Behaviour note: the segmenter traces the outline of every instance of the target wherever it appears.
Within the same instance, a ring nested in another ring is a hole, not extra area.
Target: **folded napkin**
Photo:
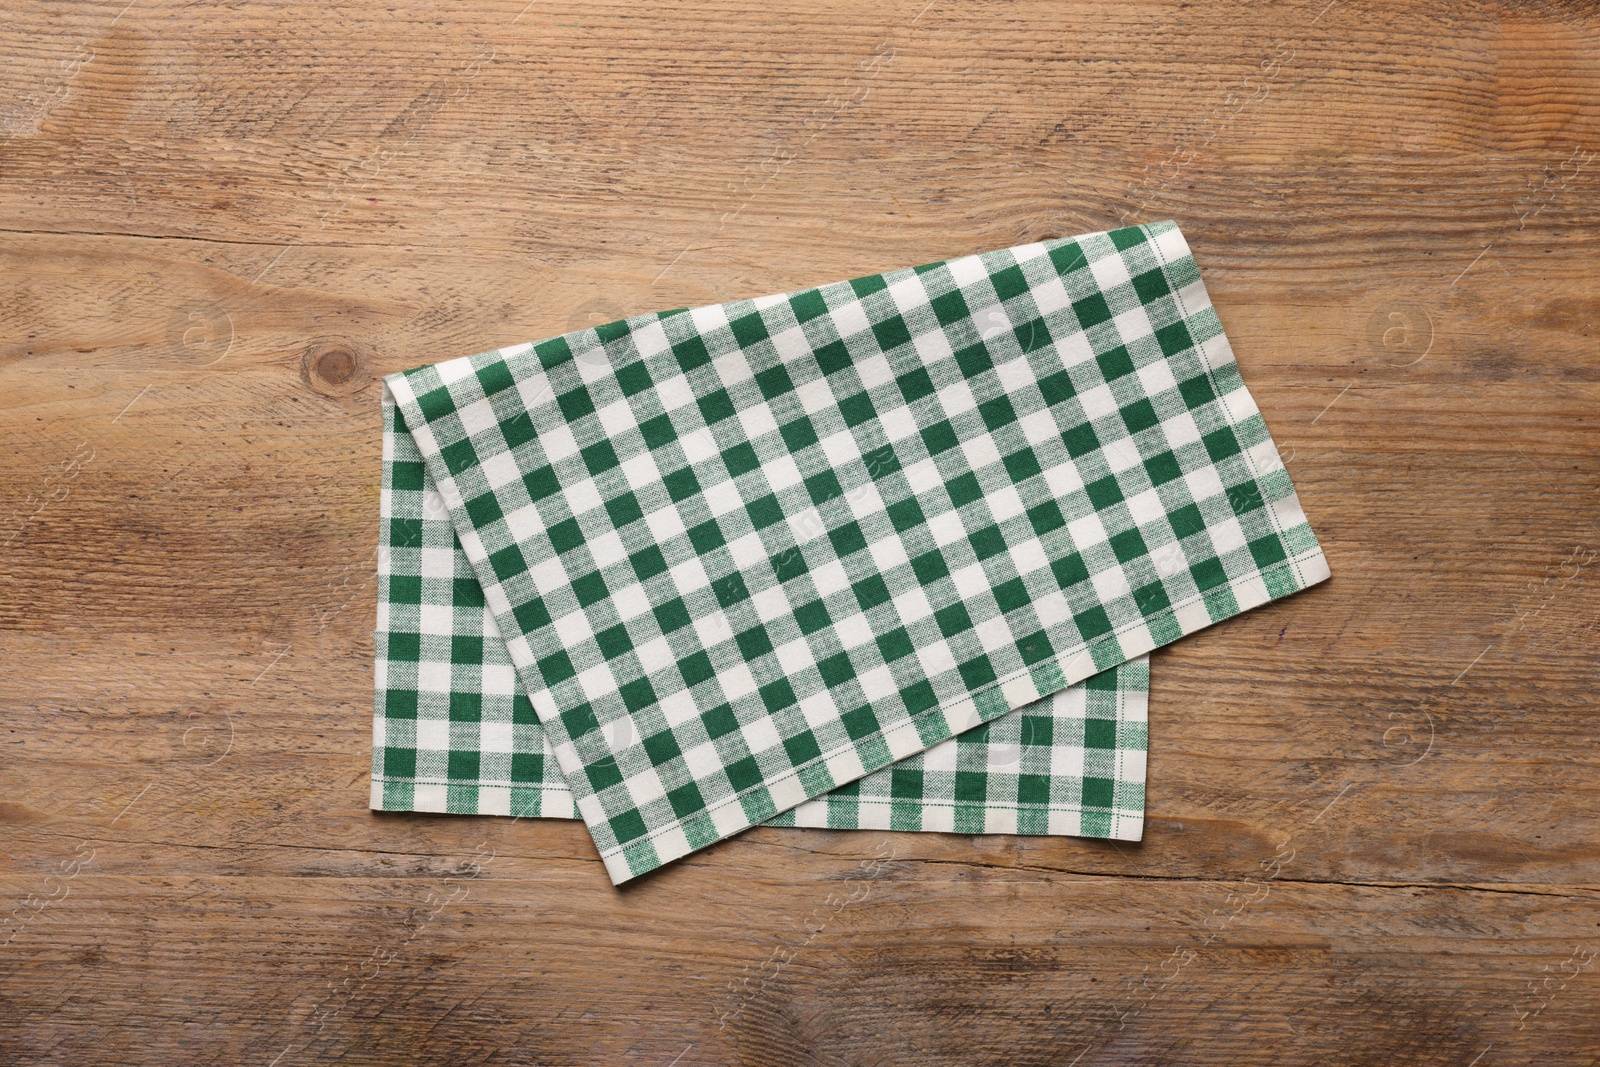
[[[1327,577],[1327,568],[1176,225],[1166,222],[1038,243],[761,299],[641,316],[539,342],[448,361],[385,378],[387,595],[380,608],[373,806],[457,810],[579,814],[617,883],[760,822],[1137,836],[1143,791],[1143,656],[1156,646]]]

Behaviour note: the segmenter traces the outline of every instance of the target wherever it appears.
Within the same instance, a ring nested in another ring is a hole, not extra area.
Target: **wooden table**
[[[0,1064],[1221,1064],[1593,1064],[1600,1052],[1599,528],[1600,13],[1581,3],[1410,6],[1354,3],[824,3],[355,5],[24,0],[8,5],[0,71],[0,707]],[[1067,839],[756,829],[615,891],[578,822],[374,814],[367,809],[381,374],[646,311],[758,295],[1032,240],[1168,217],[1180,222],[1332,564],[1331,582],[1163,649],[1154,658],[1149,823],[1142,845]]]

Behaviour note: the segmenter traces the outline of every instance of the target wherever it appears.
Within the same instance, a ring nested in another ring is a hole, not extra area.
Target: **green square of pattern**
[[[678,661],[678,668],[687,685],[692,687],[714,677],[714,667],[707,653],[703,650],[699,650]]]
[[[649,388],[653,383],[644,361],[636,361],[619,368],[616,372],[616,379],[625,397],[635,395]]]
[[[817,443],[818,439],[815,429],[809,418],[802,417],[780,427],[780,433],[791,452],[797,452]]]
[[[753,787],[761,782],[762,778],[761,770],[755,759],[748,756],[727,766],[725,772],[732,787],[737,793]]]
[[[598,632],[595,636],[595,640],[605,658],[609,660],[632,650],[633,644],[624,625],[619,624]]]
[[[990,274],[989,279],[999,299],[1005,301],[1026,293],[1029,288],[1026,278],[1018,266],[1012,265]]]
[[[416,691],[390,689],[385,692],[385,702],[384,715],[390,718],[403,719],[413,719],[417,718],[418,702],[418,695]]]
[[[853,584],[853,590],[862,609],[867,610],[889,601],[891,597],[884,579],[878,575],[873,575]]]
[[[830,625],[832,620],[823,601],[813,600],[794,609],[793,616],[802,633],[806,635],[816,632]]]
[[[895,530],[901,532],[927,524],[926,516],[915,497],[908,497],[889,506],[886,511]]]
[[[758,530],[777,524],[783,520],[784,514],[782,507],[775,494],[769,494],[752,501],[745,507],[754,527]]]
[[[400,748],[384,747],[384,772],[386,776],[393,778],[415,778],[416,750],[411,748]]]
[[[958,666],[958,670],[964,682],[969,689],[976,689],[994,682],[998,678],[990,660],[985,656],[981,655]]]
[[[583,768],[592,788],[597,792],[618,784],[623,781],[623,776],[615,758],[607,756]]]
[[[782,365],[771,367],[756,374],[755,380],[765,399],[769,400],[793,390],[794,384],[786,369]]]
[[[841,341],[833,341],[816,348],[812,354],[824,376],[832,375],[850,366],[852,361],[848,348]]]
[[[1073,310],[1081,326],[1086,330],[1111,319],[1112,315],[1105,299],[1101,294],[1095,293],[1073,303]]]
[[[845,398],[839,402],[840,411],[847,426],[852,428],[876,418],[876,411],[867,393],[861,392]]]
[[[825,685],[832,688],[843,684],[856,676],[853,665],[848,653],[841,652],[818,662],[817,668]]]
[[[1050,777],[1046,775],[1032,774],[1020,774],[1018,778],[1018,802],[1025,804],[1044,805],[1050,803]]]
[[[820,290],[812,289],[792,295],[789,299],[789,304],[799,323],[803,323],[827,314],[828,308]]]
[[[699,399],[698,406],[706,423],[710,425],[731,417],[736,413],[736,408],[730,394],[724,389],[719,389]]]
[[[686,604],[681,598],[675,598],[654,608],[653,613],[663,633],[670,633],[689,625],[690,618]]]
[[[608,825],[620,845],[644,836],[648,830],[640,811],[630,809],[608,820]]]
[[[456,634],[451,637],[450,662],[458,664],[466,664],[481,663],[483,656],[483,639],[478,636],[462,634]]]
[[[1025,607],[1030,601],[1029,595],[1025,585],[1021,578],[1014,578],[995,587],[992,593],[1003,614]]]
[[[970,315],[968,306],[959,290],[953,290],[931,298],[929,306],[941,326],[947,326],[966,318]]]
[[[626,707],[630,713],[639,711],[652,705],[657,702],[657,696],[653,688],[647,679],[636,679],[620,686],[619,693]]]
[[[1082,782],[1082,793],[1083,803],[1087,806],[1110,808],[1113,804],[1115,795],[1115,782],[1110,779],[1095,777],[1085,777]]]
[[[1175,355],[1191,347],[1193,343],[1191,336],[1181,320],[1155,330],[1155,336],[1164,354],[1170,356]]]
[[[662,478],[662,485],[667,489],[670,499],[674,502],[679,502],[700,491],[700,485],[691,467],[684,467],[666,474]]]
[[[424,487],[425,464],[419,462],[396,461],[391,466],[391,487],[397,490],[412,491],[422,491]]]
[[[495,576],[503,582],[527,570],[525,560],[516,544],[511,544],[489,555],[488,560]]]
[[[958,802],[981,803],[987,800],[987,788],[988,776],[985,772],[967,771],[956,771],[954,777],[954,800]]]
[[[706,712],[701,715],[702,723],[709,738],[715,739],[732,733],[740,728],[730,704],[723,704]]]
[[[508,447],[513,449],[535,439],[537,434],[530,416],[526,410],[518,412],[510,418],[499,423],[500,431]]]
[[[955,447],[959,442],[956,432],[951,422],[947,420],[943,420],[923,429],[921,433],[924,444],[930,455],[935,455]]]
[[[1152,483],[1158,486],[1174,480],[1182,476],[1182,469],[1174,453],[1169,450],[1147,459],[1144,464]]]
[[[909,403],[933,394],[935,390],[931,377],[925,368],[918,368],[899,377],[897,383],[904,398]]]
[[[673,734],[669,729],[643,739],[642,745],[652,764],[659,767],[681,755],[681,750]]]
[[[796,704],[797,700],[792,687],[787,679],[781,678],[773,682],[759,688],[758,692],[768,713],[775,713]]]
[[[677,438],[676,430],[669,416],[663,414],[649,419],[640,424],[639,429],[648,447],[653,450],[661,447]]]
[[[748,347],[768,338],[769,335],[762,317],[758,311],[733,320],[728,324],[740,347]]]
[[[388,635],[387,644],[387,659],[396,662],[418,662],[420,658],[420,634],[396,632]]]
[[[1103,607],[1096,605],[1084,611],[1075,615],[1074,620],[1084,640],[1089,641],[1111,632],[1113,628],[1108,616]]]
[[[759,625],[735,635],[736,644],[746,661],[750,661],[773,651],[773,646],[770,638],[765,628]]]
[[[892,768],[890,787],[891,796],[900,799],[921,799],[923,792],[923,774],[920,769],[910,768],[902,768],[897,766]]]
[[[396,547],[420,547],[422,539],[422,524],[420,519],[412,519],[392,518],[389,522],[389,543]]]
[[[441,448],[440,454],[451,474],[457,475],[467,468],[478,462],[478,457],[470,440],[465,439]]]
[[[572,590],[582,607],[588,607],[606,598],[609,594],[608,588],[598,570],[584,575],[571,583]]]
[[[717,523],[712,519],[691,528],[687,532],[690,542],[698,555],[705,555],[725,544],[725,539]]]
[[[708,349],[700,336],[694,335],[672,346],[674,354],[682,370],[686,372],[709,363],[711,359]]]
[[[482,607],[485,603],[482,588],[474,578],[454,578],[452,582],[451,600],[454,605],[465,607]]]
[[[898,315],[893,315],[883,321],[873,324],[872,329],[879,345],[885,352],[911,342],[911,334],[903,318]]]
[[[391,575],[389,579],[389,601],[393,604],[402,604],[419,605],[421,601],[421,578],[417,575]]]
[[[568,518],[549,527],[547,534],[555,551],[559,554],[567,552],[583,545],[585,539],[580,526],[574,518]]]
[[[811,476],[803,481],[813,503],[818,504],[842,495],[843,491],[837,477],[830,469]]]
[[[1075,552],[1059,558],[1052,563],[1052,572],[1061,588],[1065,589],[1089,579],[1089,575],[1087,567],[1080,553]]]
[[[978,559],[985,560],[1005,552],[1007,548],[1006,540],[998,525],[989,525],[971,534],[969,540]]]
[[[690,782],[668,792],[667,796],[674,812],[680,819],[685,818],[703,810],[705,806],[702,796],[694,783]]]
[[[467,692],[451,692],[449,700],[448,716],[452,722],[480,722],[482,717],[482,694]]]
[[[1177,537],[1181,539],[1198,533],[1205,529],[1205,522],[1197,506],[1191,503],[1173,511],[1168,516],[1168,521]]]
[[[557,397],[557,403],[565,418],[569,421],[575,421],[595,411],[595,406],[591,397],[584,387],[580,386]]]
[[[1042,536],[1065,525],[1066,521],[1059,507],[1055,501],[1051,500],[1029,510],[1027,516],[1037,535]]]
[[[821,756],[820,748],[814,734],[807,730],[784,740],[785,752],[791,765],[797,767],[807,764]]]
[[[1201,374],[1179,383],[1179,391],[1187,407],[1192,410],[1200,407],[1216,399],[1216,395],[1210,382],[1208,375]]]
[[[910,559],[911,565],[919,583],[925,586],[948,576],[949,568],[941,553],[936,549]]]
[[[1008,397],[1001,396],[979,404],[979,412],[989,430],[994,431],[1017,420],[1018,416],[1013,405]]]
[[[1045,632],[1040,630],[1018,642],[1017,646],[1023,657],[1025,663],[1031,666],[1050,658],[1053,654],[1054,650]]]
[[[1063,440],[1067,447],[1070,455],[1074,458],[1079,458],[1099,448],[1100,442],[1090,423],[1086,422],[1067,430],[1063,435]]]
[[[850,738],[858,741],[879,731],[880,724],[869,707],[861,707],[845,713],[841,717],[841,722]]]
[[[1159,419],[1150,401],[1146,399],[1141,399],[1121,409],[1121,415],[1130,432],[1134,434],[1158,425]]]
[[[1084,748],[1107,750],[1116,748],[1117,740],[1117,725],[1115,720],[1090,718],[1084,721]]]
[[[619,466],[620,462],[611,443],[607,441],[602,441],[579,450],[581,455],[588,469],[592,475],[597,475]]]
[[[828,536],[836,554],[842,558],[866,548],[867,543],[866,538],[858,523],[852,520],[839,527],[829,531]]]
[[[722,458],[731,476],[736,477],[754,470],[760,466],[760,460],[752,445],[746,441],[722,451]]]
[[[935,619],[943,635],[947,638],[952,637],[956,634],[972,629],[974,625],[967,609],[964,604],[957,602],[935,612]]]
[[[1109,543],[1119,563],[1126,563],[1134,559],[1148,554],[1148,550],[1139,530],[1135,528],[1119,532],[1109,539]]]
[[[1214,462],[1220,462],[1240,452],[1240,447],[1236,437],[1228,427],[1223,427],[1203,436],[1202,440],[1208,453]]]
[[[1134,372],[1135,368],[1131,357],[1125,346],[1118,346],[1096,356],[1097,362],[1106,380],[1110,381]]]
[[[1134,276],[1131,280],[1134,288],[1142,304],[1148,304],[1171,291],[1163,271],[1158,268]]]
[[[643,517],[643,511],[636,497],[630,492],[606,502],[606,509],[614,527],[619,529]]]
[[[1115,476],[1107,476],[1088,484],[1084,489],[1094,507],[1098,510],[1103,510],[1123,500],[1123,495]]]
[[[960,507],[977,500],[983,496],[982,489],[975,475],[970,471],[949,481],[945,486],[954,506]]]

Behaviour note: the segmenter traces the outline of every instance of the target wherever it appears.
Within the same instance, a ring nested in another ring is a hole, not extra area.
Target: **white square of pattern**
[[[830,557],[826,562],[812,569],[809,576],[819,596],[824,597],[847,590],[850,586],[847,574],[841,562]]]
[[[1001,456],[993,437],[986,433],[962,442],[959,447],[966,458],[969,466],[974,470],[978,470],[1001,461]]]
[[[852,301],[830,311],[830,316],[840,337],[846,339],[856,334],[870,329],[870,322],[860,302]]]
[[[1012,547],[1011,555],[1019,574],[1029,574],[1049,567],[1049,559],[1040,540],[1036,538],[1029,538]]]
[[[1026,510],[1020,494],[1013,485],[1008,484],[995,491],[988,494],[985,499],[991,514],[996,522],[1001,522],[1022,514]]]
[[[485,482],[490,483],[491,490],[496,490],[513,482],[522,482],[522,470],[517,465],[517,458],[509,453],[495,453],[480,464]]]
[[[454,633],[454,612],[450,607],[424,603],[419,607],[418,633],[429,635],[446,636]]]
[[[801,484],[802,475],[792,455],[785,453],[762,465],[761,469],[773,491],[780,492]]]
[[[1153,334],[1153,327],[1143,306],[1136,306],[1113,317],[1113,323],[1123,343],[1128,344]]]
[[[1245,547],[1247,540],[1238,520],[1231,517],[1222,522],[1208,527],[1207,532],[1214,548],[1219,556]]]
[[[717,672],[717,680],[728,700],[736,702],[756,693],[757,686],[750,670],[742,660]]]
[[[1167,513],[1155,488],[1151,488],[1126,499],[1126,504],[1135,523],[1142,526],[1154,522]]]
[[[1040,445],[1058,438],[1060,432],[1054,417],[1049,410],[1040,410],[1019,418],[1018,423],[1027,441],[1033,445]]]
[[[752,531],[727,543],[726,549],[735,567],[742,571],[750,570],[771,557],[759,533]]]
[[[571,428],[566,423],[552,423],[539,427],[538,442],[547,462],[554,463],[578,454],[578,446]]]
[[[417,665],[418,690],[442,693],[450,691],[452,678],[451,663],[424,660]]]
[[[1127,283],[1131,278],[1122,256],[1113,254],[1102,257],[1089,264],[1090,270],[1094,277],[1099,288],[1104,292],[1115,286]]]
[[[913,339],[913,347],[924,364],[933,364],[949,358],[954,353],[947,334],[941,330],[919,333]]]
[[[1092,576],[1091,581],[1098,597],[1103,604],[1109,604],[1112,600],[1125,595],[1130,591],[1128,580],[1121,566],[1113,566]]]
[[[729,324],[724,305],[716,304],[692,309],[689,313],[691,320],[699,333],[703,335]]]
[[[893,597],[892,603],[902,622],[908,625],[932,616],[933,610],[927,597],[920,586],[913,586]]]
[[[618,399],[598,409],[595,413],[608,437],[615,438],[637,425],[637,417],[627,399]]]
[[[1047,315],[1064,309],[1071,305],[1071,299],[1059,277],[1054,277],[1032,289],[1032,296],[1036,306],[1042,315]]]
[[[434,368],[441,383],[446,386],[473,376],[475,372],[472,363],[472,356],[449,360],[436,364]]]
[[[689,464],[699,464],[707,462],[719,454],[715,439],[708,427],[701,426],[679,438],[679,443]]]
[[[1110,471],[1119,474],[1142,464],[1142,456],[1137,446],[1131,438],[1125,436],[1111,439],[1103,444],[1103,454]]]
[[[790,616],[793,606],[782,586],[773,586],[753,594],[750,603],[756,613],[758,620],[765,624]]]
[[[658,636],[644,644],[635,647],[634,652],[640,662],[642,670],[648,675],[671,667],[676,663],[676,656],[665,637]]]
[[[968,601],[993,588],[994,583],[990,580],[981,563],[974,563],[951,572],[950,578],[957,592],[962,599]]]
[[[1108,384],[1102,383],[1080,393],[1078,399],[1088,419],[1097,419],[1117,414],[1118,407],[1115,395]]]
[[[554,397],[553,391],[546,376],[540,372],[518,383],[516,389],[523,406],[531,412],[552,401]]]
[[[964,381],[958,381],[944,387],[934,395],[946,417],[953,418],[975,409],[978,404],[971,390]]]
[[[613,529],[587,539],[586,543],[597,567],[604,567],[611,564],[625,561],[627,553],[620,534]]]
[[[888,286],[887,291],[900,311],[904,313],[925,305],[929,302],[927,291],[919,275],[911,274]]]
[[[769,341],[777,351],[780,358],[786,361],[803,357],[814,350],[801,327],[793,326],[769,336]]]
[[[517,692],[514,668],[508,663],[491,663],[483,665],[482,682],[482,691],[487,694],[506,696],[514,696]],[[486,641],[498,639],[498,633],[486,634]]]
[[[842,467],[850,460],[859,457],[861,450],[852,433],[847,428],[820,438],[818,447],[828,461],[829,465],[837,470]]]
[[[884,699],[898,691],[898,686],[890,669],[884,664],[859,673],[857,680],[866,698],[870,702]]]
[[[506,722],[485,722],[480,724],[479,750],[483,752],[508,753],[514,751],[512,723]]]
[[[1159,360],[1138,368],[1135,372],[1140,382],[1143,393],[1149,397],[1155,397],[1168,390],[1175,388],[1176,382],[1168,360]]]
[[[716,358],[713,365],[719,378],[725,387],[732,387],[753,378],[754,374],[749,355],[742,349],[736,349]]]
[[[673,507],[664,507],[646,514],[645,521],[650,530],[652,539],[660,544],[686,532],[680,511]]]
[[[1184,481],[1192,500],[1198,503],[1223,494],[1224,488],[1215,467],[1206,466],[1184,476]]]
[[[625,584],[613,584],[611,591],[610,602],[618,618],[623,621],[641,619],[651,612],[650,602],[642,584],[636,581],[629,581]]]
[[[1044,469],[1043,475],[1052,495],[1058,499],[1082,488],[1084,484],[1075,463],[1070,460]]]
[[[647,359],[666,352],[670,347],[663,324],[659,320],[650,322],[631,331],[631,339],[640,356]]]
[[[988,277],[988,272],[979,256],[973,255],[951,260],[946,263],[946,267],[954,281],[960,286],[965,287]]]
[[[813,655],[805,638],[798,638],[775,647],[773,654],[786,675],[794,676],[813,663]]]
[[[918,421],[908,406],[896,406],[879,412],[879,418],[885,437],[893,444],[912,440],[919,434]]]
[[[870,390],[885,385],[893,380],[894,375],[887,358],[881,355],[873,355],[853,363],[853,367],[861,381],[863,387]]]
[[[578,673],[576,679],[587,700],[593,702],[617,689],[616,677],[606,664],[602,663],[592,666]]]
[[[802,410],[808,415],[814,415],[820,412],[831,410],[838,401],[825,379],[798,386],[794,394]]]
[[[449,721],[431,720],[417,720],[416,725],[416,748],[420,750],[433,751],[448,751],[450,747],[450,725]]]
[[[456,557],[454,548],[435,548],[425,547],[420,550],[420,573],[423,578],[442,579],[454,578]]]
[[[881,539],[869,545],[868,550],[877,568],[880,572],[907,562],[908,558],[903,541],[898,536]]]
[[[732,640],[733,634],[728,619],[721,611],[716,611],[711,614],[694,619],[691,624],[699,643],[708,649]]]
[[[1199,441],[1201,437],[1198,427],[1190,414],[1186,410],[1160,422],[1160,429],[1169,449],[1175,450],[1189,444]]]
[[[564,495],[566,501],[574,516],[581,516],[604,505],[598,488],[592,479],[584,478],[570,484],[566,489]]]
[[[857,610],[841,617],[835,615],[835,633],[843,648],[851,650],[870,645],[875,648],[873,630],[865,615]]]
[[[630,487],[635,489],[658,482],[664,474],[676,468],[676,464],[662,455],[646,451],[629,457],[621,463],[620,470]]]
[[[772,433],[778,429],[778,424],[768,404],[758,404],[739,412],[736,416],[747,437],[753,440],[765,434]]]
[[[782,742],[775,726],[770,718],[763,717],[740,727],[741,737],[751,754],[758,756],[779,746]]]
[[[1068,532],[1074,544],[1080,551],[1107,541],[1107,534],[1097,514],[1091,513],[1068,523]]]
[[[480,400],[458,409],[458,414],[464,432],[469,436],[475,436],[497,426],[497,421],[493,407],[487,400]]]

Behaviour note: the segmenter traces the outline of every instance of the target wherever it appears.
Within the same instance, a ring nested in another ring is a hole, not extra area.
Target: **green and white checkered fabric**
[[[577,818],[576,807],[527,699],[516,687],[511,659],[443,504],[409,435],[395,432],[395,407],[385,394],[380,534],[376,688],[371,807],[392,810]],[[1142,830],[1146,732],[1148,656],[1112,669],[775,816],[767,825],[1062,834],[1137,840]]]
[[[442,501],[521,682],[612,878],[619,883],[1123,663],[1187,633],[1327,577],[1327,568],[1175,224],[1159,223],[1003,250],[768,298],[651,315],[388,376],[398,432],[409,434]]]

